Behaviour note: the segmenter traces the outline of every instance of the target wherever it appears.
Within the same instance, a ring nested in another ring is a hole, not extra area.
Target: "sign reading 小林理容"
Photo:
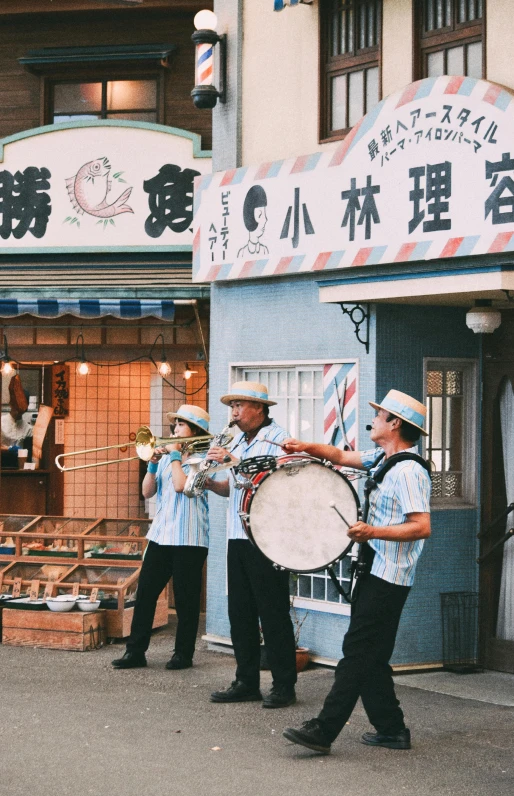
[[[514,96],[498,85],[470,78],[446,76],[419,81],[382,101],[352,129],[338,149],[282,161],[271,162],[196,178],[193,257],[194,279],[201,282],[334,270],[347,267],[473,255],[514,250]]]

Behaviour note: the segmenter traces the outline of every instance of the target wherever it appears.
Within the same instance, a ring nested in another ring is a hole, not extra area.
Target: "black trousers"
[[[275,684],[294,686],[297,678],[294,632],[290,615],[289,586],[289,572],[277,570],[249,540],[236,539],[228,541],[228,609],[232,641],[237,664],[236,678],[253,688],[259,688],[260,670],[260,644],[259,619],[266,647],[268,662]]]
[[[208,551],[206,547],[190,546],[168,546],[149,541],[143,562],[139,578],[130,636],[127,643],[127,651],[144,653],[148,649],[158,597],[172,576],[177,618],[177,627],[175,643],[175,652],[188,659],[193,659],[199,620],[202,577],[202,570]]]
[[[367,575],[358,580],[356,600],[353,604],[350,625],[343,641],[343,658],[336,667],[334,684],[326,699],[319,717],[323,730],[330,740],[334,740],[347,722],[360,696],[371,724],[381,733],[394,735],[405,728],[403,713],[395,694],[390,663],[402,610],[411,587],[395,585],[371,575]]]

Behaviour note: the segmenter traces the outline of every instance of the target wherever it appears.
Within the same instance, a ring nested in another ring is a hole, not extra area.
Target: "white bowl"
[[[58,612],[68,612],[72,610],[75,605],[75,601],[68,600],[64,601],[56,599],[47,599],[46,603],[48,607],[51,611]]]
[[[100,600],[92,602],[88,600],[78,600],[77,605],[80,610],[84,612],[89,612],[94,611],[98,609],[100,605]]]

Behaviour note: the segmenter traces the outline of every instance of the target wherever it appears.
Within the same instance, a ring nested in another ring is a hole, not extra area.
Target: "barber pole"
[[[212,44],[208,43],[200,43],[196,45],[196,85],[212,85],[214,68],[213,67],[213,53],[214,49]]]

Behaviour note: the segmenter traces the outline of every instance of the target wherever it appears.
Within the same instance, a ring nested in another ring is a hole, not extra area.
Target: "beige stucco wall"
[[[514,64],[512,58],[512,43],[514,39],[514,3],[510,0],[488,0],[487,5],[486,28],[486,76],[489,81],[500,83],[514,90]]]
[[[272,0],[245,0],[243,21],[244,37],[243,45],[242,150],[243,164],[286,158],[323,149],[318,143],[318,3],[283,9],[281,13],[274,12]]]
[[[382,97],[386,97],[411,82],[413,78],[412,44],[413,38],[412,0],[383,0],[382,46]]]
[[[242,91],[242,165],[291,157],[332,148],[338,144],[319,144],[318,130],[319,64],[318,20],[319,2],[274,12],[272,0],[244,0],[244,25]],[[383,27],[383,59],[382,82],[384,96],[410,82],[412,74],[412,33],[411,0],[384,0]]]

